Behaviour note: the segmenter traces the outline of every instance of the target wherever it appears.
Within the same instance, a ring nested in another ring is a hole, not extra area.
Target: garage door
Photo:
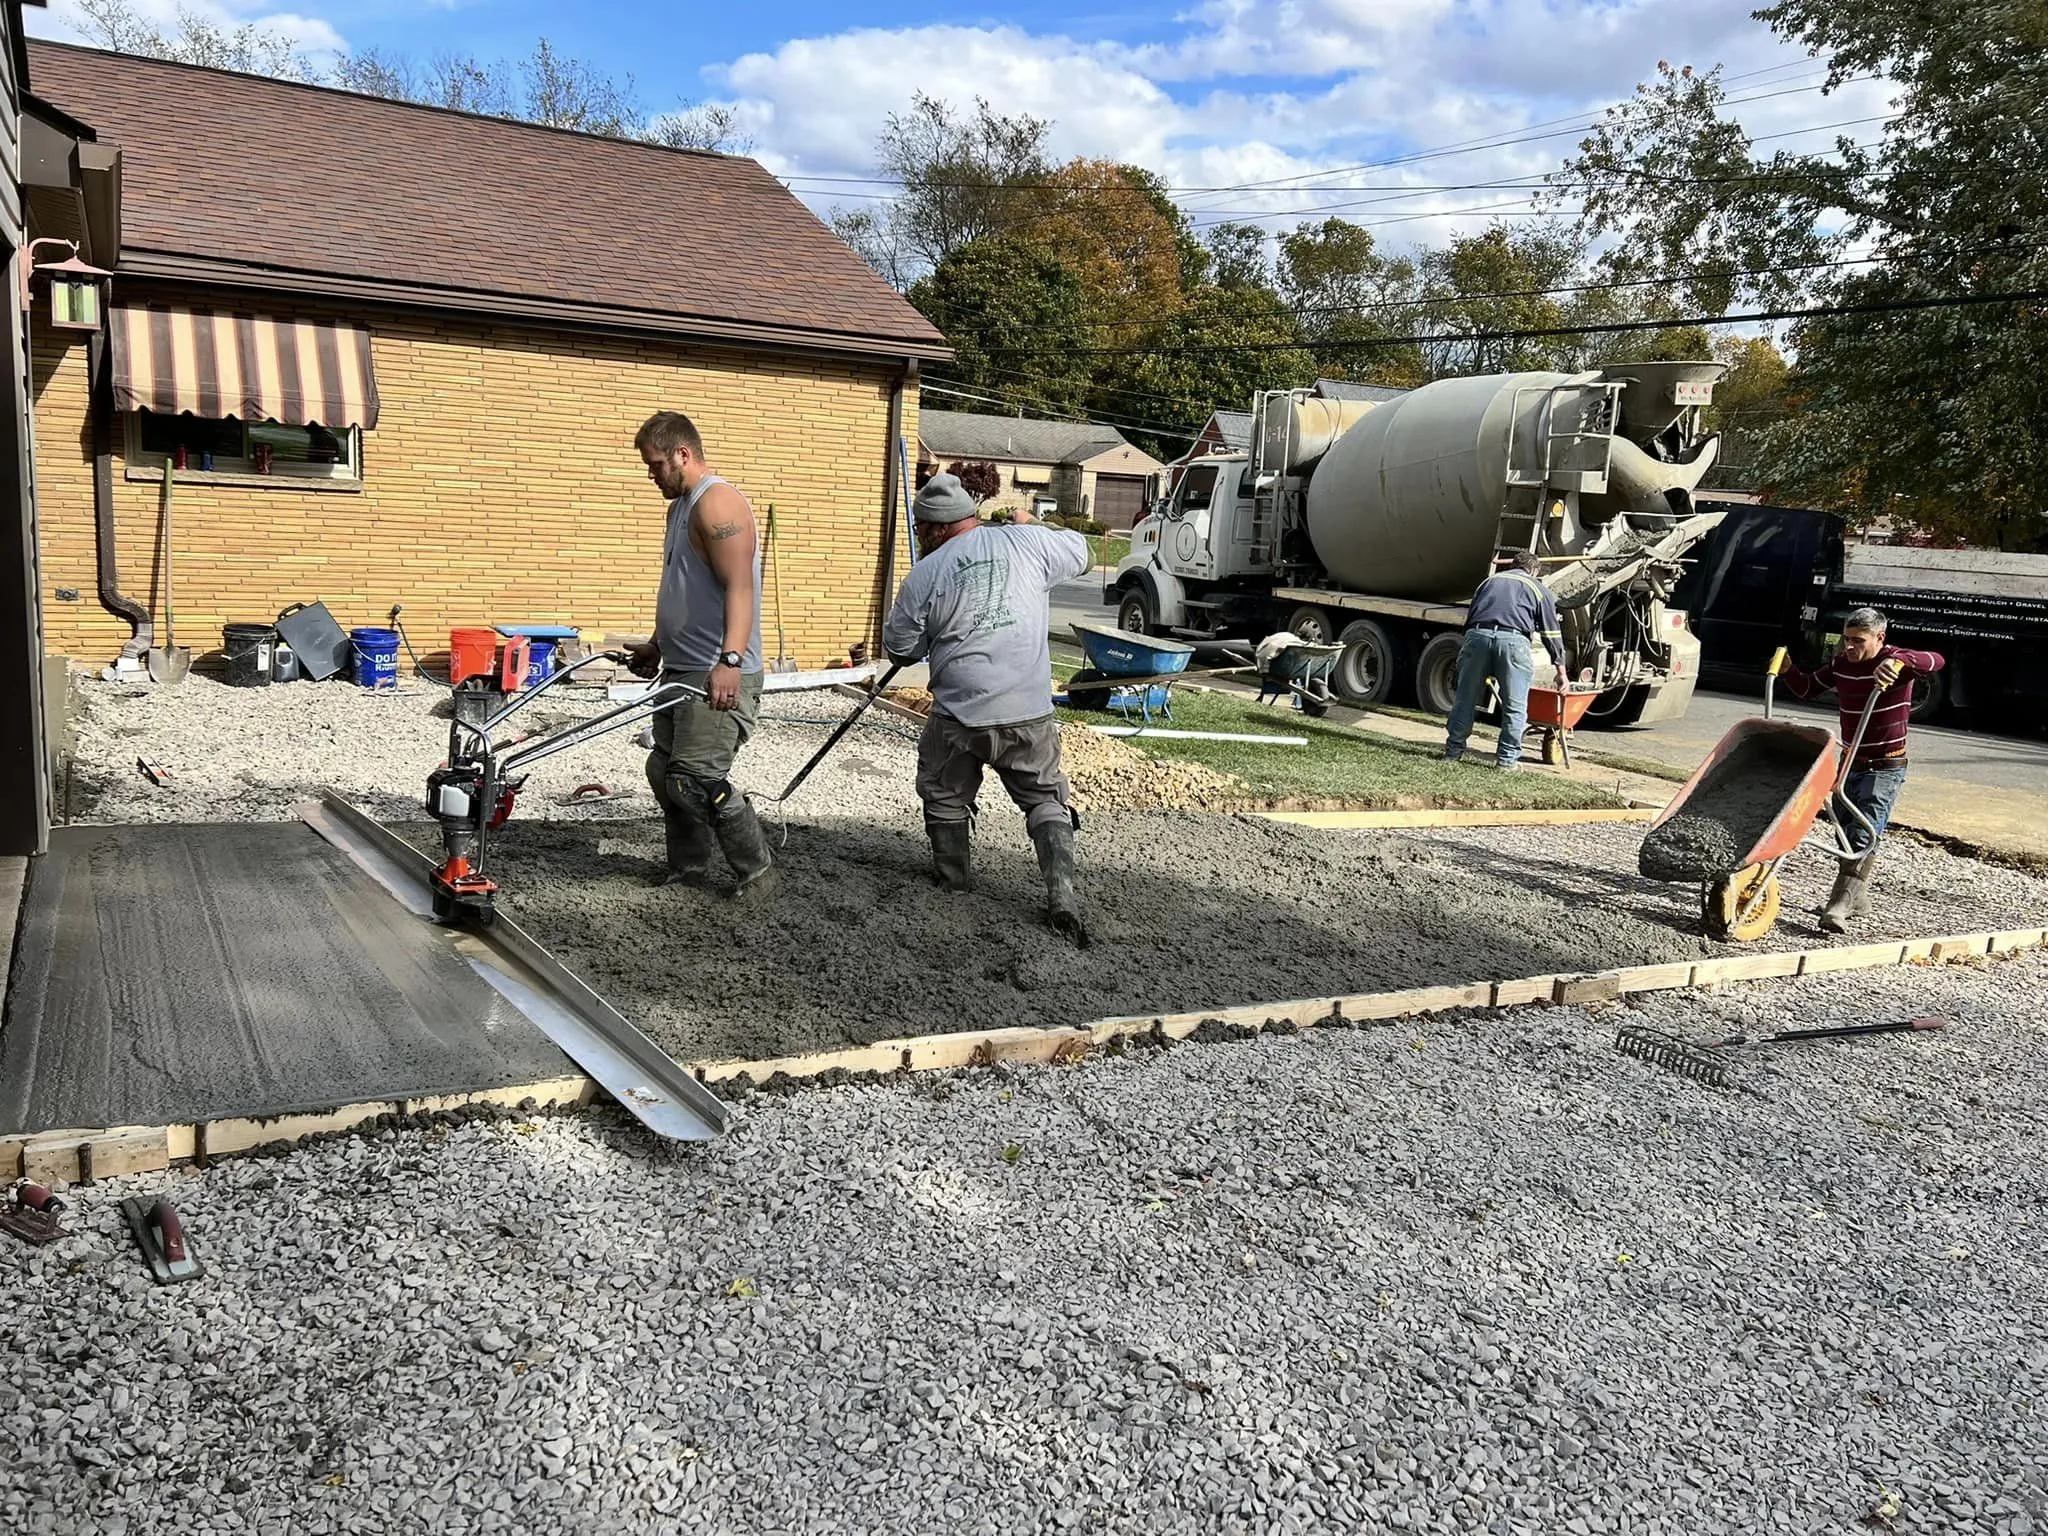
[[[1146,478],[1141,476],[1123,476],[1104,474],[1097,476],[1095,502],[1091,515],[1111,529],[1128,530],[1144,515]]]

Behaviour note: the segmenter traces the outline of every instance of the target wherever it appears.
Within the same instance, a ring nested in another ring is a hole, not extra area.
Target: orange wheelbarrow
[[[1867,838],[1870,822],[1842,793],[1851,761],[1864,736],[1877,696],[1874,690],[1848,752],[1832,730],[1773,718],[1774,681],[1784,653],[1773,658],[1767,680],[1765,716],[1740,720],[1729,730],[1648,829],[1640,856],[1641,873],[1654,879],[1700,882],[1702,923],[1708,935],[1723,941],[1749,942],[1762,937],[1774,925],[1782,904],[1776,872],[1781,861],[1807,840],[1824,812],[1830,815],[1826,850],[1837,857],[1854,857],[1856,850],[1844,835],[1850,823],[1860,823]],[[1686,845],[1682,817],[1718,830],[1727,841],[1720,849]]]
[[[1570,768],[1569,733],[1579,725],[1600,690],[1596,688],[1575,689],[1567,687],[1532,687],[1528,692],[1527,713],[1527,728],[1542,730],[1541,759],[1546,765]]]

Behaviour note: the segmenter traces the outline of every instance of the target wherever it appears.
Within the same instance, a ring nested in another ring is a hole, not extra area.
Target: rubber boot
[[[1055,930],[1084,946],[1088,941],[1074,891],[1075,864],[1074,829],[1069,822],[1035,825],[1030,831],[1046,886],[1048,920]]]
[[[927,818],[926,829],[931,843],[934,878],[943,890],[962,892],[971,890],[973,886],[971,866],[971,823],[967,821],[944,821]]]
[[[1875,851],[1864,855],[1857,865],[1858,880],[1853,894],[1851,916],[1865,919],[1871,915],[1872,909],[1869,883],[1875,859]]]
[[[1855,915],[1858,902],[1864,890],[1863,863],[1862,859],[1847,859],[1839,861],[1836,879],[1829,900],[1820,917],[1819,926],[1826,932],[1838,934],[1846,932],[1850,918]]]
[[[720,847],[735,877],[734,898],[763,898],[773,893],[778,882],[774,862],[765,831],[750,803],[740,794],[734,792],[712,811],[712,827]]]
[[[689,804],[680,809],[669,806],[664,798],[663,804],[666,838],[666,869],[653,881],[657,886],[682,885],[700,889],[709,883],[711,860],[717,844],[711,825],[701,807]]]

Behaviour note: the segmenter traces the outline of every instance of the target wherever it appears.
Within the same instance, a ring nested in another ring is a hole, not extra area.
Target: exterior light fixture
[[[78,242],[53,238],[41,238],[31,242],[23,256],[23,311],[30,308],[30,284],[35,275],[47,275],[49,282],[51,327],[62,330],[99,331],[104,317],[103,283],[113,275],[78,258]],[[62,260],[38,263],[35,259],[36,249],[45,245],[66,247],[71,254]]]

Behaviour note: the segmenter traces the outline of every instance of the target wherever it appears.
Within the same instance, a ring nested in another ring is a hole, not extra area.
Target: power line
[[[1187,210],[1215,217],[1191,220],[1194,228],[1206,228],[1238,218],[1269,218],[1321,213],[1326,214],[1422,194],[1381,189],[1391,194],[1385,197],[1293,208],[1226,210],[1215,209]],[[1758,136],[1749,140],[1751,144],[1877,122],[1891,121],[1896,114],[1881,114],[1876,116],[1807,127]],[[1808,170],[1795,173],[1764,173],[1745,178],[1725,178],[1727,184],[1745,180],[1768,182],[1789,181],[1813,173]],[[1672,186],[1716,184],[1716,178],[1658,178],[1660,185]],[[1587,185],[1600,187],[1633,185],[1633,178]],[[1526,185],[1540,175],[1545,184],[1555,173],[1535,173],[1520,179]],[[1811,169],[1848,172],[1849,168],[1830,166]],[[1531,185],[1532,197],[1546,189]],[[1320,192],[1321,188],[1304,188],[1305,192]],[[1858,148],[1875,147],[1860,144]]]
[[[2026,302],[2048,298],[2048,290],[2028,290],[2010,293],[1811,307],[1680,318],[1460,333],[1429,333],[1399,337],[1318,340],[1313,350],[1520,340],[1718,326],[1836,316],[1982,306],[1997,303]],[[1076,356],[1185,355],[1306,350],[1299,341],[1076,349]],[[1022,349],[990,348],[992,355],[1002,355]]]

